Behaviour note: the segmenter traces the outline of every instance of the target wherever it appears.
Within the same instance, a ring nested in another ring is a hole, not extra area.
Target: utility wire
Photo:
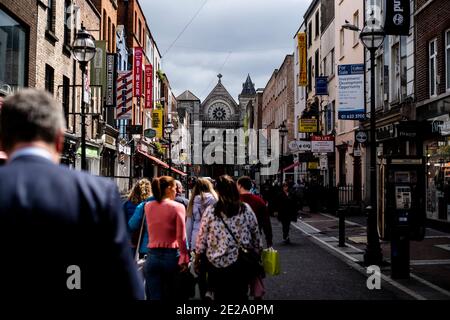
[[[163,54],[162,56],[164,57],[170,50],[176,42],[181,36],[185,31],[198,15],[202,9],[206,4],[208,1],[209,0],[205,0],[205,1],[195,14],[191,19],[185,26],[172,43],[168,48]]]
[[[218,73],[222,73],[221,72],[223,68],[227,62],[232,53],[231,51],[229,52],[228,53],[228,54],[220,68],[219,67]],[[214,77],[202,93],[201,96],[203,96],[207,91],[215,80],[215,77]]]

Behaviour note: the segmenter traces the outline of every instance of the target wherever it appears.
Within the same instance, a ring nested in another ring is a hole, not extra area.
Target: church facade
[[[182,106],[190,115],[189,131],[191,136],[191,147],[190,158],[192,163],[190,175],[210,177],[215,179],[221,175],[239,176],[245,174],[243,170],[247,160],[247,150],[245,137],[241,136],[245,128],[247,104],[252,103],[257,95],[249,75],[243,85],[243,89],[239,97],[239,103],[234,99],[222,83],[222,75],[218,74],[218,83],[202,102],[189,91],[185,91],[177,98],[178,106]],[[201,139],[201,143],[197,140]]]

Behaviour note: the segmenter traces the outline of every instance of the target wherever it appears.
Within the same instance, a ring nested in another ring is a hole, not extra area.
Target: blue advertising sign
[[[365,118],[364,89],[364,64],[353,64],[349,65],[338,65],[338,82],[339,92],[338,97],[339,101],[338,108],[338,119],[345,120],[361,120]]]
[[[321,77],[316,77],[316,88],[315,86],[316,95],[328,95],[328,77],[324,76],[319,76]]]

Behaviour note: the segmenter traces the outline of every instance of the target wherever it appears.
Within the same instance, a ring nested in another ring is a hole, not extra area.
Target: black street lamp
[[[72,50],[74,58],[79,62],[82,75],[82,86],[81,109],[81,170],[87,170],[86,153],[86,142],[85,103],[85,77],[86,73],[87,65],[95,56],[96,50],[94,39],[91,34],[87,32],[83,25],[81,25],[81,30],[78,31],[72,45]]]
[[[288,130],[284,122],[284,120],[281,125],[280,125],[278,129],[281,137],[282,138],[281,149],[281,159],[283,160],[282,163],[284,163],[284,139],[287,135],[288,134]],[[282,171],[280,180],[282,180],[283,175]],[[280,181],[282,182],[284,181]]]
[[[382,44],[385,37],[385,33],[381,26],[377,25],[374,20],[371,20],[372,26],[366,25],[360,33],[360,39],[365,47],[370,52],[370,91],[371,95],[370,100],[370,198],[371,204],[366,209],[368,214],[367,219],[367,245],[364,257],[364,261],[365,265],[380,265],[382,261],[382,256],[377,227],[377,186],[376,163],[376,139],[375,135],[376,127],[375,96],[375,55],[377,50]],[[354,31],[359,31],[359,27],[347,23],[342,27]]]
[[[172,167],[171,150],[172,141],[171,136],[174,130],[174,127],[170,119],[168,119],[168,120],[165,127],[165,132],[168,136],[169,144],[169,160],[168,158],[169,164],[169,175]]]

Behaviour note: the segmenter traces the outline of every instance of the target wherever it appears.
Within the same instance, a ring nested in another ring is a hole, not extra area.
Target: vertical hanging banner
[[[345,120],[359,120],[365,118],[364,89],[364,64],[353,64],[351,65],[339,65],[338,68],[339,106],[338,113],[338,119]]]
[[[161,109],[154,109],[152,113],[152,127],[156,132],[156,137],[158,138],[162,138],[162,126],[163,122],[162,120],[163,114],[163,110]]]
[[[106,57],[106,81],[105,104],[106,107],[116,107],[116,79],[117,75],[116,62],[116,54],[110,54],[108,53]]]
[[[151,64],[149,64],[145,66],[145,83],[146,87],[145,92],[145,109],[152,109],[153,106],[152,103],[153,96],[152,98],[153,84],[153,69]]]
[[[410,23],[410,0],[388,0],[385,5],[386,5],[384,20],[384,30],[386,35],[409,35]]]
[[[297,37],[298,43],[298,47],[299,69],[299,73],[298,86],[307,86],[307,62],[306,41],[306,33],[298,33]]]
[[[116,118],[117,120],[126,119],[131,119],[132,111],[132,96],[133,86],[132,71],[119,71],[117,79],[117,99]]]
[[[143,49],[140,47],[135,47],[134,50],[134,84],[133,88],[134,88],[133,96],[136,97],[140,97],[142,93],[142,69],[143,53]]]

